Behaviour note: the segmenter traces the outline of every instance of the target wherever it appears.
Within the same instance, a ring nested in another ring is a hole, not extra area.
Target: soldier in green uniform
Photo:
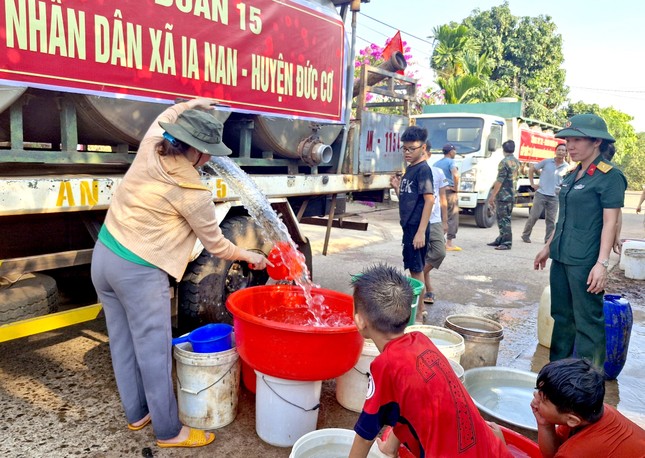
[[[573,161],[578,163],[577,167],[564,178],[559,196],[559,216],[555,231],[545,246],[537,255],[534,262],[535,269],[544,269],[548,257],[552,259],[550,274],[551,298],[551,315],[555,319],[549,359],[553,361],[573,356],[588,358],[601,369],[606,358],[606,344],[603,305],[603,295],[607,280],[607,268],[619,221],[619,213],[624,204],[624,196],[627,184],[625,177],[612,163],[603,159],[603,154],[615,140],[608,132],[605,120],[593,114],[580,114],[572,117],[563,129],[555,137],[566,139],[567,149]]]
[[[513,209],[517,187],[517,180],[520,163],[514,156],[515,145],[514,141],[510,140],[504,143],[502,147],[505,157],[499,162],[497,178],[489,198],[489,205],[496,209],[497,222],[499,231],[498,237],[493,242],[486,244],[490,246],[495,246],[497,250],[510,250],[512,245],[511,214]]]

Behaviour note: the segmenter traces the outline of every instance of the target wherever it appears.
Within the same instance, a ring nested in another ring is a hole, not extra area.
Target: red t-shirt
[[[427,336],[419,332],[411,332],[387,343],[381,354],[375,358],[370,367],[371,374],[367,396],[362,412],[354,428],[357,434],[367,440],[374,440],[384,425],[394,426],[394,435],[417,457],[512,457],[505,445],[497,438],[481,416],[461,381],[457,377],[448,361]]]
[[[559,437],[565,441],[558,449],[555,458],[570,458],[588,457],[603,458],[607,457],[624,458],[645,458],[645,431],[637,425],[622,415],[614,408],[605,403],[603,415],[600,420],[586,427],[573,435],[570,427],[562,425],[555,428]]]

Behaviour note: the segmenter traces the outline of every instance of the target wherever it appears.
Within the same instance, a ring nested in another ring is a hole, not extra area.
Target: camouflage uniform
[[[512,245],[511,214],[513,208],[517,186],[517,180],[520,163],[512,154],[508,154],[499,162],[498,169],[497,181],[501,183],[500,189],[496,197],[496,212],[499,234],[494,243],[498,245],[506,245],[510,247]]]

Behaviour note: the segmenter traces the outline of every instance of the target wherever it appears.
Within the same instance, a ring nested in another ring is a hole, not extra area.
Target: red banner
[[[97,1],[77,0],[53,1],[21,0],[4,0],[0,13],[0,82],[27,85],[67,91],[146,100],[173,100],[178,97],[189,98],[196,96],[212,97],[238,111],[309,118],[314,120],[341,121],[345,54],[344,27],[332,6],[330,14],[309,8],[290,0],[108,0]]]
[[[565,140],[557,139],[552,134],[548,134],[535,131],[522,129],[521,132],[519,156],[518,157],[520,161],[533,162],[538,162],[547,158],[553,158],[555,155],[555,149],[558,144],[563,144]]]

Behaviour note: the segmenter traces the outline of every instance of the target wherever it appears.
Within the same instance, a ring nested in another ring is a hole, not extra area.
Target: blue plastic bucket
[[[604,307],[606,342],[606,360],[604,364],[604,370],[606,379],[611,380],[616,379],[623,368],[627,358],[629,343],[633,321],[633,316],[631,307],[628,301],[619,295],[608,295],[604,295]]]
[[[192,346],[193,352],[200,353],[213,353],[225,351],[232,348],[232,336],[233,326],[223,323],[215,323],[203,326],[194,330],[186,335],[173,339],[172,344],[176,345],[180,343],[189,342]]]

